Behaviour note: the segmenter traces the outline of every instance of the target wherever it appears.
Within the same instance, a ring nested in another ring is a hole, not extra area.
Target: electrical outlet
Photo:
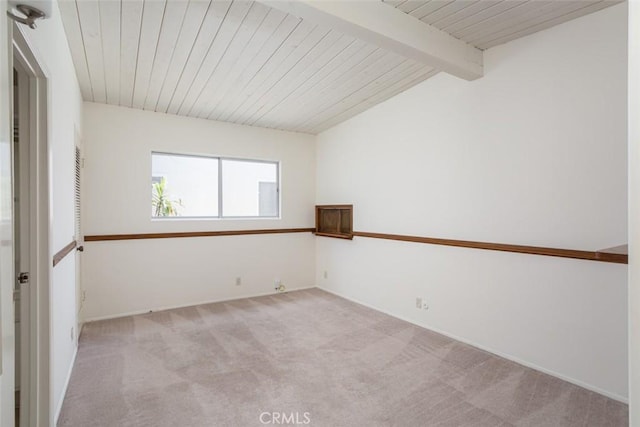
[[[325,270],[323,274],[324,279],[327,279],[328,277],[328,272]]]
[[[74,327],[71,327],[70,334],[71,341],[74,341],[75,336],[74,335]]]
[[[415,305],[417,309],[426,310],[430,309],[426,298],[422,297],[416,297],[416,301]]]
[[[284,285],[282,283],[281,279],[276,279],[274,280],[275,290],[278,292],[284,292],[286,289]]]
[[[241,286],[241,277],[236,277],[235,284],[237,286]]]

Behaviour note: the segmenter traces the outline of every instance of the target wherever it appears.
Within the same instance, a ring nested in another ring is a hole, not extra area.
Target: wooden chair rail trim
[[[341,234],[333,233],[317,232],[316,230],[315,235],[320,236],[338,238],[352,240],[354,235],[352,234]]]
[[[519,245],[447,239],[416,236],[354,231],[353,236],[410,242],[441,245],[498,251],[527,254],[550,256],[613,263],[628,264],[628,254],[618,250],[609,252],[607,249],[599,251],[588,251]],[[291,228],[287,229],[264,229],[185,232],[155,233],[103,235],[89,235],[84,237],[84,242],[173,238],[230,236],[266,234],[301,233],[308,232],[315,233],[315,228]],[[75,240],[64,248],[54,256],[54,266],[76,246]]]
[[[74,240],[59,251],[53,256],[53,267],[54,267],[63,259],[76,248],[77,244],[78,243]]]
[[[245,235],[270,234],[297,233],[314,232],[316,228],[289,228],[287,229],[263,229],[241,230],[208,231],[190,232],[149,233],[137,234],[124,234],[102,235],[89,235],[84,237],[84,242],[106,241],[127,240],[150,239],[173,238],[198,237],[232,236]]]
[[[588,251],[542,247],[483,242],[456,240],[426,237],[402,235],[353,231],[354,236],[429,244],[452,246],[470,248],[539,255],[551,256],[596,261],[623,264],[628,264],[628,255],[625,254],[602,251]]]

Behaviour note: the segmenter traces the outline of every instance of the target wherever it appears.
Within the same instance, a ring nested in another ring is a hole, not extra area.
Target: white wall
[[[315,138],[309,135],[269,130],[91,103],[84,103],[85,159],[83,198],[83,235],[134,233],[313,227],[315,192]],[[312,233],[217,237],[99,242],[86,242],[83,258],[83,285],[87,295],[82,315],[88,320],[150,310],[274,292],[274,280],[279,278],[288,289],[315,286],[315,245]],[[236,220],[204,219],[151,219],[151,151],[224,156],[281,161],[281,219]],[[235,277],[241,277],[242,285],[235,286]]]
[[[628,71],[629,81],[629,110],[628,114],[629,122],[629,218],[637,219],[629,222],[629,246],[630,250],[629,277],[629,403],[630,426],[640,426],[640,259],[637,255],[640,251],[640,225],[637,220],[640,216],[640,119],[640,82],[638,78],[640,74],[640,2],[632,0],[629,4],[629,67]]]
[[[81,131],[81,112],[82,100],[63,26],[56,2],[54,4],[52,17],[39,22],[36,30],[24,29],[24,34],[47,77],[48,93],[48,139],[50,155],[51,177],[51,224],[50,261],[54,254],[72,241],[74,237],[74,134]],[[77,315],[75,291],[75,257],[70,255],[60,262],[53,270],[50,286],[50,325],[51,340],[50,344],[51,390],[50,416],[55,418],[60,407],[66,387],[78,341],[70,336],[71,328],[77,328]]]
[[[627,242],[626,125],[626,5],[619,5],[484,52],[486,76],[470,83],[443,73],[318,136],[317,203],[353,203],[355,230],[504,243],[595,250]],[[353,241],[317,238],[317,283],[321,287],[538,368],[622,400],[627,397],[627,311],[626,266],[556,258],[358,238]],[[425,297],[431,308],[426,312],[415,308],[415,297]]]

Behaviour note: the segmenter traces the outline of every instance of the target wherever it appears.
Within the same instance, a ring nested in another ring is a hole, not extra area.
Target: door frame
[[[30,192],[30,167],[32,162],[30,154],[30,109],[31,101],[30,96],[31,84],[28,73],[23,67],[20,61],[14,57],[13,62],[14,75],[18,78],[14,81],[14,113],[13,118],[18,117],[18,144],[13,146],[13,173],[14,203],[13,209],[14,223],[14,246],[15,276],[22,272],[29,272],[34,268],[31,263],[30,240],[31,221],[30,208],[32,202]],[[15,352],[14,360],[16,383],[13,387],[20,390],[19,402],[15,402],[21,411],[20,424],[28,427],[30,418],[29,405],[33,384],[30,380],[31,367],[30,358],[30,350],[31,344],[30,335],[31,311],[30,302],[33,297],[31,292],[33,288],[31,281],[21,284],[16,279],[16,290],[14,290],[14,309],[20,314],[14,316],[16,320],[16,327]]]
[[[13,58],[27,75],[29,88],[28,142],[29,146],[29,217],[29,249],[30,283],[28,287],[29,313],[28,330],[22,329],[28,340],[29,354],[28,366],[29,374],[29,382],[21,381],[21,401],[25,402],[26,408],[21,406],[21,425],[30,426],[53,426],[53,412],[51,408],[50,353],[50,287],[53,267],[50,248],[51,230],[51,153],[48,141],[48,95],[47,74],[23,33],[23,27],[13,24],[12,39]]]

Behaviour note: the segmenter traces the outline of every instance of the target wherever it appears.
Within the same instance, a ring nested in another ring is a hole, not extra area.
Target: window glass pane
[[[157,217],[179,216],[188,217],[217,217],[219,213],[218,206],[218,158],[187,156],[152,153],[152,216]]]
[[[277,217],[279,205],[278,194],[278,167],[276,163],[272,163],[238,160],[232,160],[222,159],[222,171],[223,217]]]

